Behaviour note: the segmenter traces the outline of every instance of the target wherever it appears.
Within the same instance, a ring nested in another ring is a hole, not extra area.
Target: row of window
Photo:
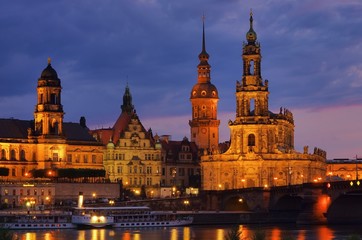
[[[16,195],[25,196],[23,195],[32,196],[37,196],[38,194],[38,189],[12,189],[12,191],[11,191],[13,196],[18,196]],[[52,195],[52,190],[50,189],[46,190],[42,189],[40,191],[40,195],[43,196],[45,195],[45,192],[47,192],[47,195],[50,196]],[[6,196],[8,196],[10,193],[9,189],[4,189],[3,194]]]
[[[17,156],[16,151],[14,149],[10,150],[10,155],[8,158],[7,153],[5,149],[3,149],[2,148],[1,153],[0,159],[3,160],[16,160],[21,159],[19,160],[24,161],[26,160],[25,151],[23,150],[20,151],[19,156]]]
[[[113,160],[126,160],[125,154],[123,153],[116,153],[110,154],[112,153],[107,153],[106,155],[106,159]],[[145,154],[144,157],[145,160],[158,160],[160,159],[160,155],[158,154]]]
[[[146,184],[144,185],[151,186],[152,184],[152,179],[153,178],[149,177],[145,179],[145,181],[144,183],[142,178],[129,178],[129,182],[126,182],[126,184],[133,185],[141,185]]]
[[[8,159],[5,148],[4,150],[3,148],[1,151],[0,159],[2,160],[6,160],[10,159],[11,160],[15,160],[20,159],[21,161],[25,161],[26,159],[25,155],[25,151],[23,150],[20,151],[19,158],[17,158],[16,153],[16,152],[14,149],[10,150],[10,156]],[[75,158],[74,161],[76,163],[91,163],[97,163],[97,157],[95,154],[91,155],[91,160],[89,161],[88,157],[90,156],[86,155],[75,154],[74,157]],[[61,161],[63,159],[59,158],[58,153],[53,153],[52,155],[52,159],[49,160],[57,161]],[[72,163],[73,161],[73,154],[67,154],[67,162]]]
[[[89,155],[83,154],[85,155],[77,154],[67,154],[67,162],[70,163],[91,163],[96,164],[97,162],[97,156],[94,154],[92,154],[90,159],[89,160]],[[55,157],[53,153],[53,161],[58,161],[57,156],[57,154]]]
[[[186,170],[185,172],[185,168],[178,168],[174,167],[176,168],[171,168],[169,169],[169,173],[168,175],[174,178],[174,177],[178,176],[182,177],[185,176]],[[195,169],[193,168],[187,168],[187,176],[191,176],[195,174]],[[166,176],[166,168],[162,168],[162,176]]]
[[[148,166],[144,167],[140,166],[127,166],[129,167],[121,166],[117,166],[117,174],[123,174],[124,172],[124,168],[128,168],[128,173],[133,174],[138,174],[136,173],[145,174],[151,175],[152,173],[153,175],[152,166]],[[109,169],[109,170],[112,174],[114,171],[113,166],[110,166]],[[156,173],[157,174],[159,173],[159,169],[157,166]]]

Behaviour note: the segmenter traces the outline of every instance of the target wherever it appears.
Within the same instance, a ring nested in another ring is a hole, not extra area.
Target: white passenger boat
[[[143,227],[177,226],[182,226],[191,224],[194,219],[190,216],[168,211],[152,211],[149,207],[143,206],[137,207],[75,207],[72,216],[72,223],[80,228],[87,227],[95,228],[106,227],[120,228]]]
[[[29,213],[31,214],[23,213],[12,213],[0,213],[0,223],[1,227],[14,230],[31,229],[58,229],[77,228],[71,221],[71,215],[68,213]]]

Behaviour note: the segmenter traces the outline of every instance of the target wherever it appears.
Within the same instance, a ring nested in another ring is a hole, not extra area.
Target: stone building
[[[316,147],[311,154],[306,146],[302,154],[294,149],[294,122],[293,115],[287,108],[282,108],[276,113],[269,111],[269,97],[268,80],[263,81],[261,74],[261,48],[257,39],[257,35],[253,28],[253,17],[250,13],[250,28],[246,35],[247,42],[243,44],[242,58],[243,64],[243,72],[241,81],[236,83],[236,116],[234,121],[230,120],[228,124],[230,129],[230,147],[226,152],[221,154],[216,150],[211,154],[206,153],[201,158],[203,190],[213,190],[236,189],[246,187],[262,187],[295,184],[310,182],[324,178],[326,170],[326,152]]]
[[[61,82],[56,71],[53,68],[49,60],[48,65],[42,72],[37,85],[37,102],[34,113],[34,120],[0,119],[0,168],[9,169],[9,175],[5,180],[25,180],[33,176],[29,173],[35,169],[85,168],[90,169],[103,169],[103,165],[102,161],[103,153],[102,145],[97,142],[88,132],[85,122],[85,118],[81,118],[81,123],[63,122],[64,114],[63,107],[61,103]]]
[[[106,172],[107,178],[112,182],[117,182],[121,181],[124,187],[133,191],[136,195],[141,193],[142,186],[145,186],[148,196],[152,195],[157,196],[161,179],[161,144],[154,139],[151,129],[147,131],[142,124],[132,103],[132,97],[128,85],[123,96],[123,103],[121,107],[121,113],[112,128],[95,129],[90,131],[94,138],[100,142],[105,146],[105,150],[103,162]]]
[[[170,136],[164,135],[159,138],[159,141],[162,145],[162,152],[161,156],[162,162],[162,166],[161,187],[175,187],[179,190],[183,191],[187,188],[191,187],[196,188],[200,188],[200,166],[198,154],[198,149],[195,143],[189,141],[186,137],[181,141],[174,141],[170,139]]]
[[[204,150],[211,151],[218,148],[220,120],[217,119],[217,106],[219,98],[217,89],[211,82],[211,67],[208,62],[209,55],[206,51],[204,23],[203,25],[202,44],[202,50],[199,56],[200,63],[198,65],[198,76],[197,83],[192,87],[190,99],[192,107],[192,120],[189,121],[191,132],[191,141],[196,143],[200,151]]]
[[[326,181],[338,181],[342,180],[346,181],[351,180],[358,180],[362,179],[362,159],[356,157],[356,159],[337,159],[327,160],[327,174]]]

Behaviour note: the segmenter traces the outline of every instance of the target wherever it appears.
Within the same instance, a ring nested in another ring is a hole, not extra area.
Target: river
[[[233,226],[227,225],[216,226],[212,225],[206,226],[167,227],[153,228],[127,229],[95,229],[83,230],[69,229],[57,230],[17,231],[16,234],[19,240],[36,240],[40,239],[45,240],[110,240],[114,239],[121,240],[225,240],[225,237]],[[239,229],[242,233],[240,239],[249,239],[254,233],[264,231],[268,240],[290,239],[301,240],[318,240],[347,239],[352,236],[362,236],[362,229],[358,226],[327,226],[323,225],[309,226],[281,225],[240,225]]]

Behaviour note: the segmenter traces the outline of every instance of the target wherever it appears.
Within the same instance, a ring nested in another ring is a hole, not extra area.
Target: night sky
[[[42,71],[46,67],[48,57],[52,58],[52,64],[62,82],[62,101],[66,122],[78,122],[81,116],[86,116],[88,128],[112,127],[121,111],[122,98],[127,82],[130,88],[137,113],[146,129],[150,128],[159,135],[168,134],[175,140],[180,140],[185,136],[190,139],[190,130],[188,122],[191,118],[190,90],[197,80],[198,55],[201,51],[202,33],[202,15],[205,13],[206,49],[210,56],[212,83],[219,89],[220,142],[229,139],[228,119],[235,119],[235,82],[241,79],[242,69],[241,50],[245,35],[249,28],[249,13],[252,8],[254,19],[254,28],[262,48],[262,77],[269,80],[269,109],[277,113],[282,106],[293,112],[295,121],[295,146],[297,151],[303,151],[303,145],[309,145],[310,152],[315,146],[327,151],[327,159],[362,157],[362,2],[358,0],[341,1],[337,0],[229,0],[225,1],[215,0],[104,0],[100,1],[82,0],[73,1],[19,0],[0,2],[0,118],[32,119],[36,100],[36,85]]]

